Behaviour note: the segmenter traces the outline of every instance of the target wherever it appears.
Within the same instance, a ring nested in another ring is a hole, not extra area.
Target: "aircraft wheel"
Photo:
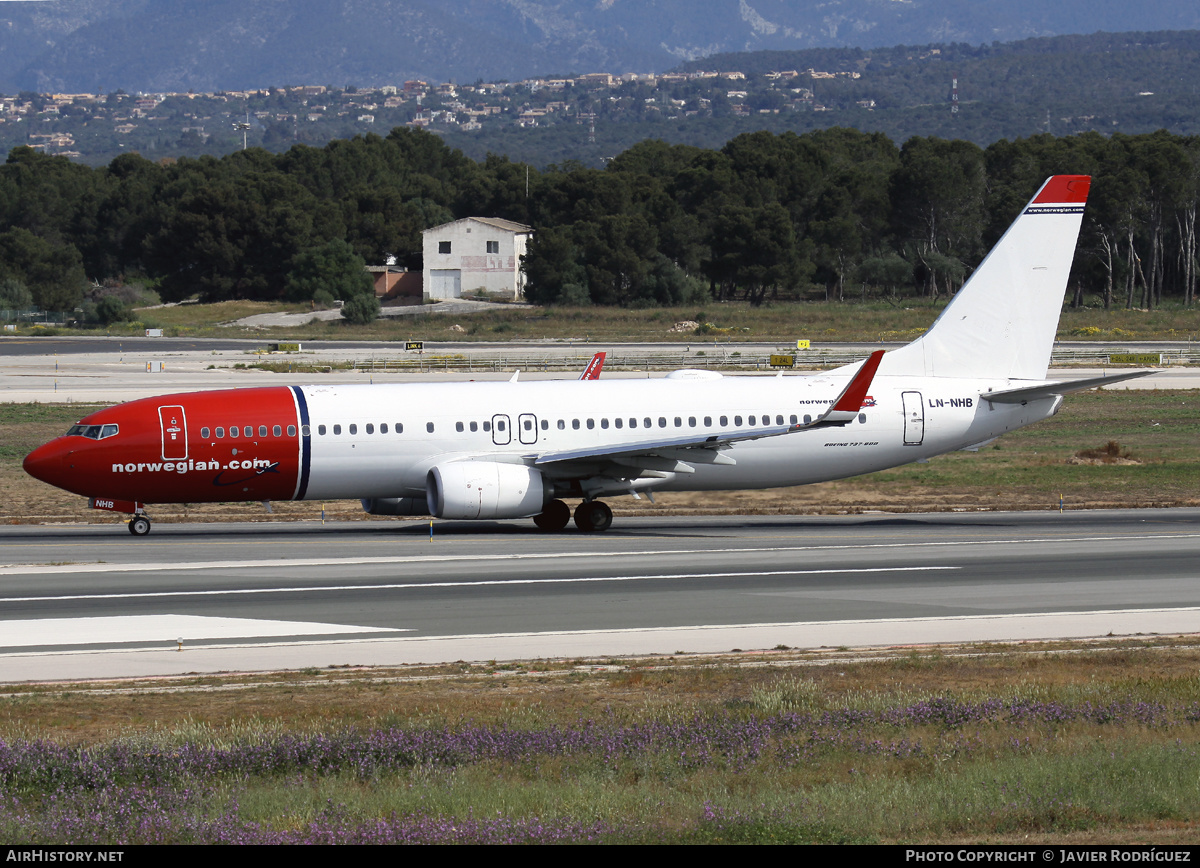
[[[575,511],[574,518],[577,527],[583,532],[603,532],[611,527],[613,517],[611,509],[604,503],[599,501],[583,502]]]
[[[556,499],[547,504],[543,512],[533,517],[535,525],[542,530],[550,532],[562,531],[571,519],[571,511],[565,502]]]
[[[151,523],[148,518],[142,515],[136,515],[129,521],[128,526],[129,532],[136,536],[140,536],[148,534],[151,528]]]

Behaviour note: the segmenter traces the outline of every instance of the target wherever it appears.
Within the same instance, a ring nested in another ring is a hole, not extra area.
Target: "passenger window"
[[[734,422],[735,426],[742,426],[742,418],[739,414],[734,417]]]
[[[728,416],[721,416],[719,420],[721,426],[728,426]]]
[[[748,423],[751,427],[756,425],[756,416],[752,415],[748,417]]]
[[[491,424],[488,420],[482,423],[482,427],[484,432],[491,432]]]
[[[572,430],[579,430],[580,426],[580,419],[572,419]]]
[[[704,427],[712,427],[712,418],[707,416],[704,419]]]
[[[267,437],[267,426],[263,425],[259,427],[259,437]]]
[[[469,426],[471,432],[478,432],[478,423],[475,421],[471,421]]]
[[[341,428],[340,424],[335,424],[333,427],[333,435],[341,435]]]
[[[682,417],[674,417],[674,426],[678,428],[678,427],[682,427]]]
[[[435,429],[434,422],[427,422],[426,429],[428,433],[433,433]]]
[[[367,423],[365,426],[365,432],[369,435],[374,433],[374,427],[373,423]]]
[[[784,420],[782,415],[777,415],[776,418],[776,424],[778,425],[782,425],[784,424]]]
[[[660,428],[665,428],[667,425],[667,421],[665,417],[659,417],[658,424]]]
[[[387,434],[389,430],[388,423],[380,423],[380,434]]]
[[[533,424],[531,420],[527,419],[523,420],[523,430],[529,431],[533,429]]]
[[[320,436],[326,435],[327,430],[324,424],[318,426],[318,432]]]
[[[223,427],[217,427],[215,431],[217,439],[224,439],[225,431]]]
[[[619,429],[623,428],[623,420],[618,416],[614,421],[615,427]]]
[[[506,429],[506,424],[504,420],[498,420],[496,423],[496,430],[503,433]]]
[[[273,436],[278,437],[282,436],[282,428],[278,425],[274,425],[272,432]]]
[[[697,422],[696,417],[688,417],[688,423],[689,427],[696,427]]]
[[[793,414],[793,415],[790,416],[790,424],[794,425],[798,423],[798,421],[797,416]]]
[[[461,433],[465,430],[464,425],[461,421],[455,423],[456,432]]]
[[[403,427],[402,423],[395,423],[395,433],[399,434],[403,434]]]
[[[357,424],[349,424],[349,434],[353,435],[357,435]]]
[[[637,428],[637,418],[629,418],[629,428]]]
[[[210,435],[210,429],[206,427],[201,427],[201,439],[209,439]]]
[[[648,428],[652,428],[652,420],[649,416],[643,419],[643,427]]]
[[[549,430],[549,421],[544,419],[540,422],[542,430]]]
[[[595,423],[593,419],[589,418],[586,423],[588,429],[595,429]]]
[[[861,423],[865,423],[866,421],[866,414],[860,413],[858,417],[858,421]]]
[[[806,425],[811,423],[811,417],[809,414],[805,414],[803,418],[804,424],[807,424]]]
[[[289,425],[287,428],[287,437],[296,437],[296,427],[293,425]],[[304,435],[307,436],[307,430]]]
[[[560,430],[565,430],[565,421],[561,419],[557,421],[557,428]]]

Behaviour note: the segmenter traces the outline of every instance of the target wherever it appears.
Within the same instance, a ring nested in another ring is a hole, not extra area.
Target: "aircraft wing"
[[[608,462],[619,465],[672,472],[694,472],[685,462],[732,465],[737,461],[720,452],[735,443],[847,424],[857,416],[884,353],[881,349],[870,356],[827,410],[808,423],[736,429],[701,435],[655,438],[639,441],[544,453],[535,456],[533,464],[551,469],[574,463]]]
[[[979,398],[994,403],[1011,404],[1026,403],[1030,401],[1107,385],[1156,373],[1156,371],[1137,371],[1108,376],[1068,381],[1054,382],[1006,390],[981,393]]]

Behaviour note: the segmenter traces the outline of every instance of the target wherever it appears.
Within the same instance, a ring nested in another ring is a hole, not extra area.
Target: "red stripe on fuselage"
[[[300,425],[292,392],[285,386],[168,395],[130,402],[101,410],[80,421],[87,425],[118,424],[119,434],[99,441],[80,436],[63,436],[37,449],[26,460],[25,469],[41,480],[81,495],[159,503],[283,500],[292,499],[297,486],[300,460]],[[165,457],[161,407],[182,407],[186,416],[186,460],[178,460],[179,447]],[[215,437],[218,427],[223,429],[225,437]],[[274,434],[275,425],[280,427],[280,437]],[[207,429],[209,436],[202,439],[202,429]]]

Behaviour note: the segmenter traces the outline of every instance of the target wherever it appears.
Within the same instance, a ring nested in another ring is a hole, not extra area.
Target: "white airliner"
[[[919,339],[890,353],[874,352],[865,362],[814,375],[739,376],[684,370],[656,379],[636,380],[509,382],[274,387],[188,393],[136,401],[97,411],[25,458],[24,469],[41,480],[88,497],[93,507],[132,513],[128,529],[137,536],[149,532],[146,503],[358,499],[371,514],[462,519],[532,518],[542,530],[561,531],[573,516],[566,500],[578,500],[573,521],[581,531],[606,531],[613,511],[599,498],[662,491],[713,491],[797,485],[857,475],[971,446],[1055,414],[1065,394],[1151,372],[1060,382],[1045,379],[1090,180],[1084,176],[1055,176],[1047,181],[930,329]]]

